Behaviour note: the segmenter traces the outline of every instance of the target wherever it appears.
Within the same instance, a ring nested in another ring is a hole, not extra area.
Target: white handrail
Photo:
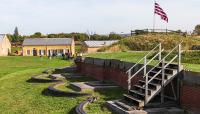
[[[181,46],[182,42],[181,43],[171,50],[163,59],[158,62],[158,64],[153,67],[143,78],[146,77],[145,88],[145,104],[148,103],[149,99],[148,98],[148,92],[147,94],[148,90],[148,84],[154,79],[162,72],[162,87],[164,84],[164,74],[165,76],[164,68],[165,68],[175,60],[176,58],[180,57],[181,52],[180,46],[181,48],[180,44]],[[157,67],[162,61],[162,69],[157,72],[149,81],[148,79],[148,75],[152,70],[153,72],[153,69]],[[173,57],[165,66],[164,63],[165,60],[177,47],[179,52],[175,57]],[[180,63],[180,58],[178,59],[179,65]]]
[[[131,79],[144,69],[144,75],[146,75],[146,68],[147,64],[148,64],[154,59],[158,56],[159,56],[159,61],[161,59],[161,55],[164,50],[161,50],[161,43],[160,43],[155,47],[147,54],[146,55],[145,57],[144,57],[140,60],[125,73],[128,73],[128,81],[127,79],[128,83],[128,90],[132,89],[131,88]],[[133,74],[135,75],[131,75],[131,70],[139,64],[144,58],[144,66],[141,68],[135,73]],[[158,48],[159,46],[159,53],[154,56],[148,63],[147,61],[147,56],[153,52],[154,52],[156,48]]]
[[[129,81],[134,77],[140,72],[150,63],[161,53],[165,50],[163,49],[162,48],[161,52],[158,53],[150,60],[141,68],[133,75],[127,80]]]
[[[146,57],[154,51],[156,48],[161,46],[161,43],[159,43],[156,47],[151,50],[148,54],[146,54],[144,58],[143,56],[143,58],[138,61],[135,65],[130,68],[129,69],[126,73],[127,73],[135,67],[144,59],[145,59],[145,57]]]

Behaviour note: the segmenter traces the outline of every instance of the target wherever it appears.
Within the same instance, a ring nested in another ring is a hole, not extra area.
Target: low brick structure
[[[77,72],[82,74],[90,76],[98,80],[103,81],[109,81],[114,83],[122,87],[127,88],[127,85],[128,75],[126,72],[128,69],[134,65],[134,63],[120,61],[118,60],[109,60],[93,58],[85,58],[85,60],[83,61],[75,61],[75,62],[77,66]],[[132,81],[133,84],[136,84],[141,77],[142,76],[137,76],[133,78]],[[143,66],[141,65],[139,65],[139,67],[134,69],[133,72],[134,72],[141,67]],[[148,66],[149,67],[148,69],[152,68],[150,67],[152,66]]]
[[[118,61],[120,60],[115,60],[91,58],[85,58],[85,60],[83,60],[79,58],[80,59],[75,60],[75,62],[77,66],[77,72],[83,74],[90,76],[101,81],[110,81],[115,83],[118,85],[127,89],[127,84],[128,74],[126,74],[126,71],[136,63]],[[200,112],[200,73],[198,73],[187,71],[183,71],[182,81],[180,95],[180,105],[184,108],[193,112]],[[138,76],[134,77],[132,81],[132,85],[137,84],[139,79],[141,78],[143,70]],[[138,65],[140,66],[136,68],[131,72],[135,72],[143,66],[141,65]],[[152,68],[152,66],[147,66],[147,70],[148,69]],[[166,89],[168,89],[167,86]]]

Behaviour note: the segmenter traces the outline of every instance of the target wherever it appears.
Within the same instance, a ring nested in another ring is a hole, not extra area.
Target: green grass
[[[8,74],[28,69],[33,69],[44,68],[42,69],[47,68],[45,69],[56,67],[62,67],[70,64],[71,62],[64,61],[66,60],[54,59],[50,60],[45,57],[44,58],[34,57],[22,57],[18,56],[20,57],[14,56],[15,57],[10,56],[12,57],[0,57],[0,78]]]
[[[72,98],[56,97],[46,96],[42,94],[42,91],[47,88],[50,84],[33,83],[25,82],[30,79],[30,77],[34,75],[39,74],[44,70],[48,68],[55,67],[62,67],[71,65],[71,62],[58,59],[59,58],[50,60],[46,58],[40,59],[42,58],[34,57],[0,57],[0,108],[0,112],[4,114],[12,114],[17,113],[22,114],[26,113],[27,114],[44,114],[69,113],[74,106],[81,101],[78,99]]]
[[[85,55],[85,57],[92,57],[96,58],[111,59],[116,59],[124,61],[135,62],[136,62],[140,59],[144,57],[145,54],[147,54],[147,52],[116,52],[114,53],[97,53],[93,54]]]
[[[49,85],[53,84],[55,83],[31,83],[27,81],[32,77],[30,76],[38,75],[46,69],[58,67],[64,67],[72,65],[72,62],[64,60],[57,58],[50,60],[46,58],[34,57],[26,57],[15,56],[11,57],[0,57],[0,113],[5,114],[72,114],[76,105],[83,101],[87,99],[87,97],[57,97],[46,95],[44,94]],[[84,91],[90,93],[98,97],[98,101],[88,106],[85,110],[90,114],[110,114],[111,112],[107,109],[105,105],[105,101],[109,100],[113,100],[122,97],[122,93],[124,93],[124,90],[120,88],[116,89],[110,90],[105,89],[101,91]],[[66,91],[70,92],[75,91],[68,86],[72,82],[92,81],[95,80],[87,77],[83,78],[71,79],[64,81],[68,84],[55,87],[57,88]]]
[[[124,61],[132,62],[136,63],[137,62],[144,57],[145,54],[147,54],[147,52],[116,52],[114,53],[100,53],[85,55],[85,57],[103,58],[104,59],[116,59]],[[197,64],[189,62],[193,60],[189,60],[187,59],[192,59],[191,57],[187,55],[188,56],[182,56],[184,57],[183,61],[184,59],[185,63],[183,63],[185,69],[197,72],[200,72],[200,64],[196,63]],[[198,62],[199,61],[199,57],[198,56],[194,58],[198,58]]]
[[[86,90],[82,92],[87,93],[89,93],[96,97],[97,97],[97,101],[93,102],[95,103],[90,104],[86,107],[85,108],[85,109],[87,113],[88,114],[111,114],[111,113],[105,105],[105,102],[111,100],[116,100],[121,98],[123,94],[123,93],[127,92],[123,89],[121,88],[113,88],[111,89],[106,89],[93,91],[91,90]],[[68,92],[73,92],[74,90],[69,87],[70,82],[80,82],[95,81],[94,79],[87,77],[82,77],[84,78],[69,79],[67,80],[65,85],[60,85],[56,87],[57,89],[62,90]],[[82,101],[88,98],[86,97],[79,97],[76,99],[82,100]]]

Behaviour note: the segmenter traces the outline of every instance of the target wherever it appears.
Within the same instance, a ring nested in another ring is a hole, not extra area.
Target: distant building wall
[[[68,46],[60,45],[62,46],[23,46],[23,56],[33,56],[33,50],[37,50],[37,54],[39,57],[40,53],[39,54],[40,51],[38,50],[45,50],[44,55],[49,56],[49,55],[48,51],[51,50],[66,50],[64,51],[70,50],[68,51],[72,52],[72,56],[75,52],[75,48],[74,50],[75,47],[71,45],[70,47],[70,45]]]
[[[9,53],[11,53],[11,44],[9,40],[6,35],[5,36],[2,42],[0,42],[0,56],[8,56]]]
[[[87,52],[85,53],[95,53],[102,47],[87,47]]]

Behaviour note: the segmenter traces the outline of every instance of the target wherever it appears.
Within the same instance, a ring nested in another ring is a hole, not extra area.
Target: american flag
[[[160,16],[162,20],[166,21],[167,22],[168,22],[168,18],[167,14],[166,14],[158,3],[155,3],[155,12],[154,13]]]

